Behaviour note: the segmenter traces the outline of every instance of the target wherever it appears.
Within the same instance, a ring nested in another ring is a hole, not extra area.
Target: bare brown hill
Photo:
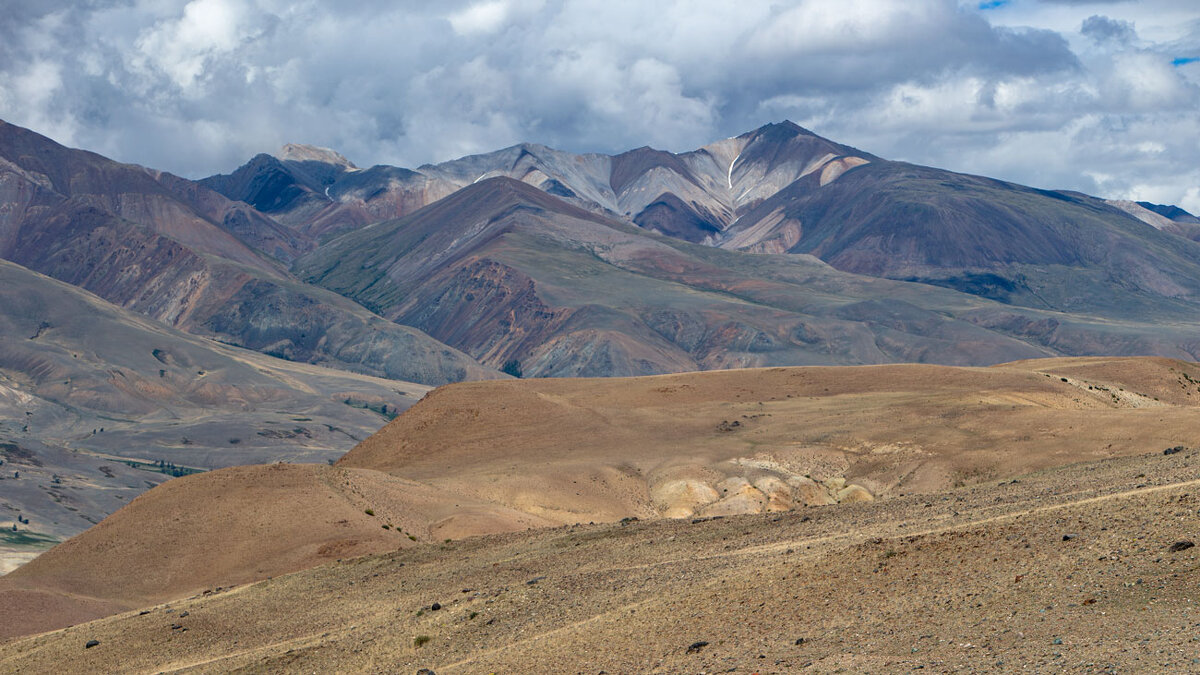
[[[786,368],[698,373],[632,379],[548,380],[457,384],[440,388],[339,460],[339,466],[379,469],[549,517],[560,522],[767,510],[834,497],[848,485],[857,484],[876,496],[893,496],[1078,461],[1132,453],[1199,438],[1200,366],[1166,359],[1093,359],[1040,359],[982,369],[916,365]]]
[[[454,495],[379,472],[314,465],[278,464],[231,468],[173,480],[143,494],[108,519],[0,579],[0,637],[48,629],[213,588],[249,582],[339,559],[415,546],[418,541],[515,530],[548,524],[542,519]]]
[[[948,491],[795,513],[570,527],[479,538],[342,561],[255,584],[201,595],[1,645],[0,670],[50,673],[69,661],[77,670],[157,672],[424,672],[709,672],[733,673],[957,671],[1190,672],[1196,668],[1195,605],[1199,600],[1195,519],[1180,516],[1196,509],[1198,453],[1194,450],[1086,463]]]
[[[422,543],[542,526],[628,519],[699,518],[768,512],[805,511],[811,507],[897,500],[1056,466],[1196,443],[1200,436],[1200,364],[1149,358],[1038,360],[987,368],[895,366],[760,369],[626,379],[501,381],[450,385],[437,390],[344,457],[335,467],[249,467],[189,477],[152,490],[102,523],[4,578],[3,586],[19,598],[53,598],[64,604],[9,617],[4,623],[13,635],[108,612],[278,574],[335,558],[410,545],[409,533]]]

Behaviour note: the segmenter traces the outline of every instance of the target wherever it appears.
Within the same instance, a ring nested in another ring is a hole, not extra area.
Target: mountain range
[[[21,466],[5,497],[17,525],[44,538],[5,544],[15,557],[80,531],[167,475],[261,462],[334,460],[435,386],[461,381],[521,377],[610,377],[749,367],[916,363],[980,366],[1048,356],[1151,355],[1194,361],[1200,354],[1200,221],[1179,207],[1046,190],[889,160],[820,137],[790,122],[774,124],[682,154],[642,148],[615,155],[573,154],[530,143],[415,169],[357,166],[333,150],[297,145],[256,157],[231,173],[195,181],[63,146],[22,127],[0,122],[0,391],[6,416],[0,431],[6,462]]]
[[[1187,212],[1033,188],[882,159],[819,137],[791,123],[780,123],[680,155],[644,148],[617,155],[574,155],[531,144],[412,170],[383,167],[360,169],[332,151],[291,146],[277,157],[261,155],[230,175],[200,181],[288,223],[307,223],[308,251],[292,264],[297,276],[345,295],[393,321],[414,326],[489,365],[530,376],[627,375],[737,366],[915,361],[979,365],[1035,355],[1154,354],[1195,358],[1194,324],[1200,247],[1190,238]]]

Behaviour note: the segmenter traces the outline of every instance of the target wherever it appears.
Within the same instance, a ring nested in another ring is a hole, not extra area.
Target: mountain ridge
[[[284,264],[300,252],[290,244],[277,260],[247,244],[299,239],[280,224],[241,202],[234,202],[198,184],[172,175],[112,161],[94,153],[69,149],[33,132],[0,122],[0,203],[5,207],[0,218],[0,257],[96,293],[107,300],[187,331],[293,360],[336,364],[346,369],[435,384],[497,374],[416,330],[386,322],[344,298],[297,280]]]

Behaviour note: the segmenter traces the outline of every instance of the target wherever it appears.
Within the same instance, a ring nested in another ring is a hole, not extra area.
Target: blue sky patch
[[[1195,62],[1200,61],[1200,57],[1179,57],[1172,60],[1172,65],[1176,67]]]
[[[978,8],[981,10],[988,10],[1001,8],[1009,4],[1011,0],[984,0],[979,3]]]

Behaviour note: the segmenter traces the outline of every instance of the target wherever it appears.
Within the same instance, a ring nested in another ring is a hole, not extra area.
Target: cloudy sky
[[[1192,0],[677,0],[484,0],[439,2],[379,0],[0,0],[0,117],[73,146],[192,177],[231,170],[253,155],[294,141],[336,148],[356,163],[413,166],[533,140],[566,150],[614,152],[644,145],[680,152],[784,118],[875,154],[1052,188],[1070,188],[1104,196],[1174,203],[1200,214],[1200,4]]]

